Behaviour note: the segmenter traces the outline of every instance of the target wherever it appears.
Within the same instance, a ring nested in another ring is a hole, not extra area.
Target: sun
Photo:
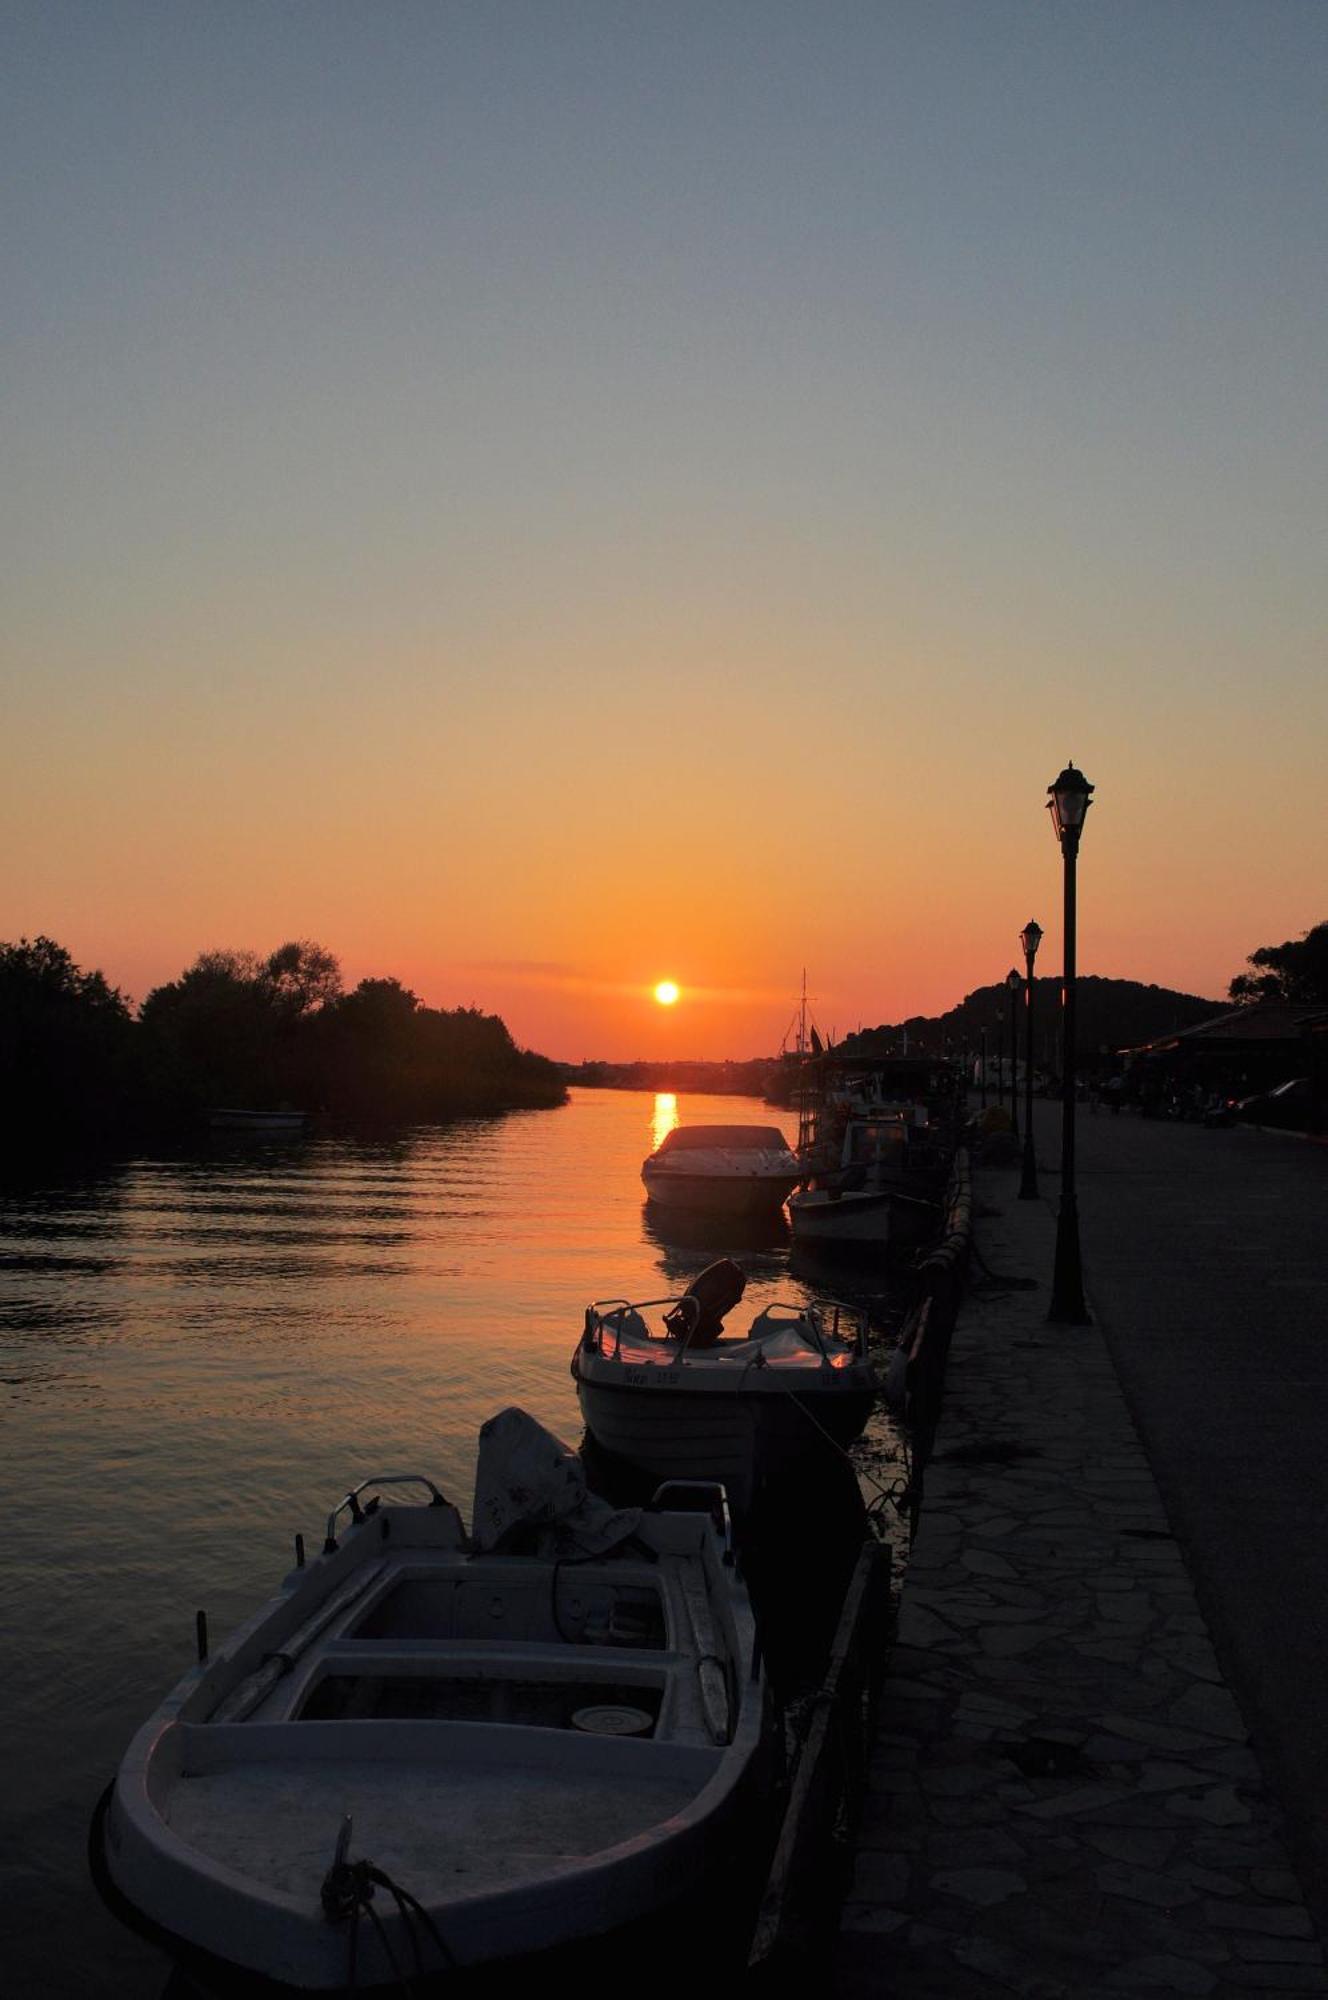
[[[654,997],[659,1004],[665,1007],[675,1005],[680,996],[680,990],[677,984],[671,980],[664,980],[657,984],[654,990]]]

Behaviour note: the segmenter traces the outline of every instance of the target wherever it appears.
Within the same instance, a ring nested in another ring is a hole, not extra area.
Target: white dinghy
[[[844,1449],[861,1434],[873,1406],[877,1386],[868,1353],[866,1315],[852,1306],[826,1299],[803,1305],[776,1301],[766,1306],[740,1335],[722,1332],[723,1316],[742,1295],[745,1274],[727,1258],[705,1269],[682,1296],[643,1301],[607,1300],[590,1305],[571,1365],[583,1417],[599,1445],[655,1477],[721,1480],[737,1508],[747,1508],[762,1473],[780,1470],[831,1445]]]
[[[366,1481],[333,1510],[322,1555],[288,1574],[277,1596],[181,1682],[134,1738],[94,1825],[94,1867],[115,1909],[146,1927],[208,1983],[255,1991],[254,1981],[321,1993],[411,1987],[588,1939],[695,1902],[731,1854],[741,1816],[768,1781],[767,1699],[748,1594],[732,1557],[722,1492],[663,1488],[649,1509],[615,1510],[587,1493],[581,1462],[523,1412],[509,1409],[483,1427],[472,1542],[457,1511],[427,1479],[393,1474]],[[421,1504],[380,1504],[381,1489],[418,1488]]]

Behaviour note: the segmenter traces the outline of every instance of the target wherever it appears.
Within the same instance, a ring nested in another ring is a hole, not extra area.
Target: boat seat
[[[364,1684],[394,1682],[419,1684],[415,1693],[401,1692],[404,1707],[416,1706],[420,1719],[443,1721],[449,1717],[427,1715],[431,1702],[455,1688],[465,1717],[468,1701],[464,1688],[481,1689],[496,1702],[505,1688],[519,1710],[521,1689],[529,1691],[528,1711],[547,1701],[553,1712],[538,1726],[565,1727],[564,1695],[579,1708],[599,1701],[640,1706],[652,1717],[652,1731],[660,1740],[709,1743],[695,1657],[677,1653],[610,1655],[601,1648],[533,1649],[523,1646],[456,1649],[436,1642],[365,1644],[351,1641],[321,1650],[277,1683],[256,1710],[253,1721],[261,1726],[313,1721],[302,1713],[327,1682]],[[383,1717],[355,1715],[355,1695],[348,1690],[346,1719],[359,1728]],[[518,1726],[508,1708],[503,1727]],[[429,1683],[439,1689],[439,1696],[429,1696]]]
[[[175,1772],[185,1777],[274,1763],[332,1767],[340,1763],[373,1766],[423,1764],[457,1769],[467,1764],[506,1765],[532,1770],[565,1765],[567,1733],[538,1725],[516,1724],[497,1730],[487,1723],[412,1718],[387,1719],[245,1722],[219,1725],[176,1723]],[[577,1736],[577,1758],[582,1768],[613,1772],[687,1772],[703,1783],[724,1753],[715,1745],[629,1736]]]

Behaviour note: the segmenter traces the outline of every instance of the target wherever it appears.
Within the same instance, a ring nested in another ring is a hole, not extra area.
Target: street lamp
[[[1011,1132],[1016,1145],[1019,1139],[1018,1105],[1017,1098],[1017,1061],[1018,999],[1023,983],[1021,974],[1013,967],[1006,977],[1005,985],[1009,994],[1011,1063],[1010,1080]]]
[[[996,1027],[995,1032],[997,1081],[997,1106],[1002,1108],[1004,1100],[1003,1051],[1003,1033],[1004,1011],[998,1004],[995,1014]]]
[[[1032,1102],[1033,1094],[1033,1067],[1034,961],[1043,933],[1036,920],[1029,920],[1019,939],[1026,965],[1025,986],[1025,1122],[1020,1199],[1037,1199],[1039,1195],[1033,1134]]]
[[[980,1088],[980,1106],[984,1111],[987,1106],[987,1030],[984,1025],[980,1030],[980,1070],[979,1074]]]
[[[1048,1319],[1073,1324],[1088,1324],[1089,1316],[1084,1298],[1075,1177],[1076,935],[1076,863],[1082,827],[1095,789],[1071,762],[1048,788],[1048,806],[1064,863],[1062,1083],[1062,1175],[1052,1294]]]

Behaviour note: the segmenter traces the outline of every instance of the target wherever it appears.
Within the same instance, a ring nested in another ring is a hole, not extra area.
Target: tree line
[[[3,1092],[3,1150],[10,1155],[38,1144],[103,1143],[189,1131],[212,1109],[289,1107],[324,1115],[336,1123],[391,1125],[558,1104],[566,1097],[560,1070],[549,1059],[517,1047],[502,1019],[472,1007],[433,1009],[395,978],[370,978],[346,992],[336,956],[311,940],[288,941],[266,957],[230,949],[204,952],[176,979],[152,990],[136,1011],[99,971],[83,971],[59,943],[42,937],[0,945],[0,1088]]]

